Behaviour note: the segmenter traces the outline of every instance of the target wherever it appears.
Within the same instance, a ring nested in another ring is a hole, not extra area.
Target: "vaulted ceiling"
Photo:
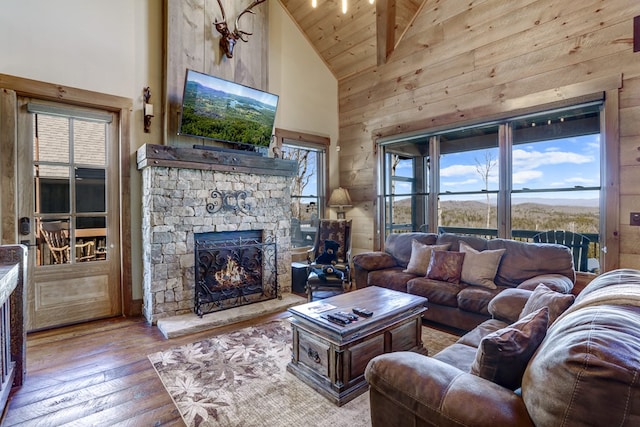
[[[367,0],[348,0],[348,9],[346,14],[342,13],[342,0],[317,0],[318,6],[313,9],[311,0],[281,0],[282,4],[339,81],[385,61],[412,22],[425,0],[376,0],[373,5]]]

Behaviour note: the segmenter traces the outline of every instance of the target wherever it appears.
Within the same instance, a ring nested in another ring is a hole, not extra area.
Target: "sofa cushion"
[[[502,287],[494,289],[490,289],[476,286],[467,286],[462,282],[463,287],[457,295],[457,306],[462,310],[489,316],[488,306],[491,300],[503,290],[506,289]]]
[[[416,276],[409,273],[404,273],[402,267],[389,268],[391,269],[378,270],[369,272],[367,286],[378,286],[402,292],[407,292],[407,282]]]
[[[460,251],[460,242],[464,242],[473,248],[478,251],[484,251],[487,247],[488,240],[482,237],[462,235],[453,233],[442,233],[437,236],[437,244],[449,244],[452,251]]]
[[[558,420],[567,420],[564,425],[597,426],[640,426],[640,307],[608,305],[587,306],[572,312],[577,303],[550,327],[546,338],[526,369],[522,382],[523,398],[533,421],[540,426],[558,425]],[[630,294],[622,294],[621,298],[631,298]]]
[[[477,349],[480,345],[481,340],[487,335],[503,328],[507,327],[509,323],[496,319],[488,319],[458,339],[457,343],[463,344]],[[473,357],[475,360],[475,353]]]
[[[518,285],[518,289],[525,289],[533,291],[539,284],[543,284],[552,290],[566,294],[570,292],[573,288],[573,281],[563,275],[557,274],[543,274],[524,281]]]
[[[415,233],[390,233],[385,240],[385,251],[396,259],[398,265],[406,269],[410,259],[412,250],[412,241],[415,240],[427,245],[432,245],[436,244],[437,234],[413,232]]]
[[[465,254],[460,252],[448,251],[432,251],[430,261],[427,272],[427,278],[431,279],[444,281],[456,284],[460,282],[463,262]]]
[[[500,261],[506,249],[477,251],[465,242],[461,241],[459,245],[461,252],[465,253],[461,276],[461,280],[468,284],[482,286],[491,289],[496,289],[497,287],[494,280]]]
[[[506,249],[501,260],[494,282],[499,286],[516,287],[524,281],[543,274],[560,274],[575,282],[575,272],[573,268],[573,258],[570,249],[562,245],[542,243],[531,243],[505,239],[492,239],[487,242],[487,249],[493,250],[498,249]]]
[[[432,356],[434,358],[457,368],[464,372],[469,372],[472,364],[475,359],[475,355],[477,351],[477,348],[457,342],[449,346]]]
[[[354,255],[353,260],[354,265],[362,269],[369,271],[395,267],[398,265],[396,259],[391,255],[385,252],[366,252]]]
[[[418,275],[426,275],[431,257],[431,252],[435,250],[446,251],[449,247],[449,245],[426,245],[414,239],[412,241],[412,250],[410,259],[406,269],[402,272]]]
[[[533,291],[517,288],[506,288],[490,301],[488,307],[488,311],[492,317],[509,323],[513,323],[520,319],[522,311]]]
[[[453,307],[457,307],[457,295],[465,285],[429,279],[425,277],[416,277],[407,282],[407,292],[411,294],[421,296],[427,298],[430,303]]]
[[[549,325],[551,325],[557,318],[561,314],[574,302],[575,298],[572,294],[563,294],[552,290],[543,284],[539,284],[530,296],[520,314],[520,319],[543,307],[548,307],[549,311]]]
[[[482,339],[478,348],[475,359],[471,367],[471,373],[513,390],[520,387],[523,375],[531,357],[546,335],[548,320],[548,309],[543,307],[507,327],[489,334]]]

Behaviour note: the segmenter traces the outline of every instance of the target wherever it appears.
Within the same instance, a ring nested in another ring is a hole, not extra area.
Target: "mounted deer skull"
[[[238,29],[238,23],[240,19],[244,14],[248,13],[255,14],[251,9],[261,3],[265,2],[267,0],[256,0],[238,15],[235,21],[235,26],[233,31],[230,31],[228,27],[226,15],[221,0],[217,0],[222,13],[222,21],[215,21],[214,25],[216,29],[222,36],[220,40],[220,47],[228,58],[233,58],[233,51],[235,44],[239,39],[246,43],[249,39],[245,37],[254,34]]]

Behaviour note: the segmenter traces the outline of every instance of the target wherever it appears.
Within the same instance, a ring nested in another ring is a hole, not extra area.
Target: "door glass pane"
[[[69,218],[63,218],[44,220],[36,219],[37,235],[37,265],[70,264],[69,234],[70,236],[69,223]]]
[[[106,166],[106,154],[105,150],[106,144],[106,124],[97,122],[83,121],[75,118],[73,122],[74,138],[74,162],[77,164],[101,166]]]
[[[34,144],[34,162],[44,162],[69,163],[69,118],[39,114],[34,122],[34,133],[35,137]]]
[[[91,217],[77,217],[75,233],[76,240],[75,249],[75,262],[81,262],[107,260],[107,238],[106,217],[102,216],[93,216]]]
[[[70,213],[71,209],[70,204],[70,185],[69,166],[35,165],[34,169],[36,189],[35,202],[36,212],[45,214],[54,213]]]
[[[75,168],[76,212],[81,213],[92,212],[101,213],[106,211],[106,188],[105,169]]]

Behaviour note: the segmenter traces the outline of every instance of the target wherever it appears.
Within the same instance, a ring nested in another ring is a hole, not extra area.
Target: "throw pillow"
[[[530,296],[520,314],[520,319],[543,307],[548,307],[549,311],[549,326],[566,310],[572,305],[575,299],[574,295],[570,294],[563,294],[555,291],[543,284],[539,284],[535,289]]]
[[[505,249],[478,251],[473,248],[465,242],[460,241],[460,251],[465,254],[461,277],[462,282],[472,285],[482,286],[491,289],[497,289],[494,279],[498,269],[499,264]]]
[[[521,386],[522,377],[531,357],[546,335],[548,320],[548,309],[544,307],[531,313],[509,326],[486,335],[481,341],[476,353],[476,357],[471,367],[471,373],[486,379],[509,389],[514,390]]]
[[[405,270],[402,271],[405,273],[410,273],[418,275],[425,275],[428,268],[431,256],[431,252],[435,250],[438,251],[445,251],[449,248],[450,244],[442,245],[426,245],[412,238],[412,248],[410,260]]]
[[[426,277],[430,279],[438,280],[458,284],[460,280],[463,262],[465,255],[464,253],[452,251],[432,251]]]

